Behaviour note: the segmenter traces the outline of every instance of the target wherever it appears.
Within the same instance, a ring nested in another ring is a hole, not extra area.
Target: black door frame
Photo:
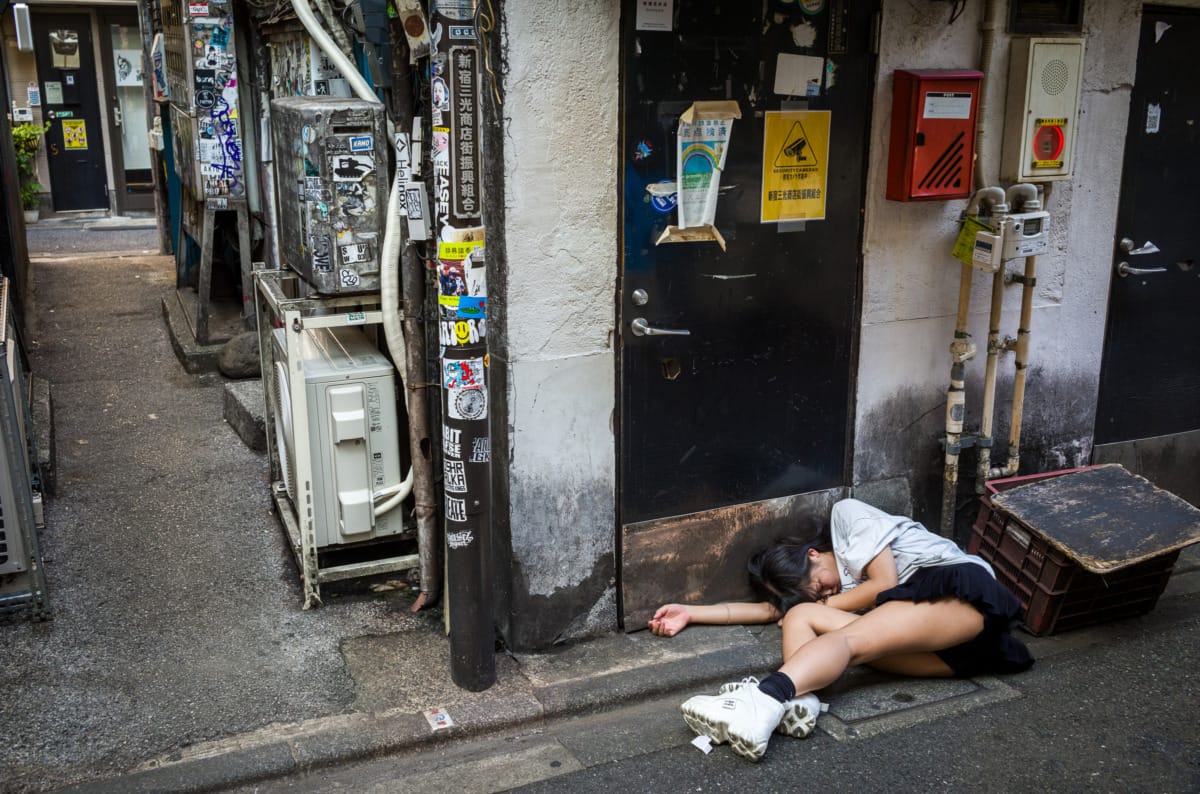
[[[103,200],[95,207],[63,207],[63,193],[66,186],[55,184],[54,166],[49,162],[54,155],[50,148],[63,140],[61,118],[49,119],[50,105],[46,89],[47,78],[55,76],[43,71],[41,54],[48,46],[48,41],[35,41],[35,52],[39,54],[37,70],[42,102],[43,121],[57,122],[46,137],[48,175],[51,183],[51,200],[55,211],[98,211],[111,209],[108,169],[110,165],[109,136],[105,129],[104,112],[100,107],[95,84],[77,86],[76,90],[85,98],[89,97],[95,102],[93,119],[87,117],[86,122],[95,121],[95,129],[86,129],[89,151],[98,145],[100,166],[103,170],[100,185]],[[94,82],[98,75],[97,53],[94,32],[96,18],[93,10],[86,7],[74,8],[33,6],[33,19],[35,38],[40,35],[42,23],[58,17],[77,17],[86,21],[79,34],[86,34],[88,47],[91,54],[91,77]],[[80,105],[87,107],[86,98]]]
[[[116,122],[115,111],[118,103],[116,77],[113,70],[113,50],[109,27],[114,24],[127,24],[140,31],[140,20],[136,7],[107,7],[98,11],[97,25],[100,32],[98,59],[106,94],[102,112],[107,120],[107,127],[112,133],[112,140],[106,149],[112,174],[115,211],[123,215],[128,210],[153,211],[155,207],[153,181],[153,156],[148,171],[149,182],[138,186],[142,189],[131,192],[126,181],[122,139],[125,119],[119,127]],[[151,100],[145,99],[147,103],[147,118],[153,118],[155,108]],[[143,80],[151,79],[148,71],[143,75]],[[141,50],[141,39],[139,35],[138,45]],[[143,86],[144,99],[147,94]]]
[[[730,593],[718,597],[734,599],[744,597],[744,553],[783,534],[795,533],[797,521],[822,520],[834,500],[845,495],[851,481],[855,447],[859,350],[862,328],[863,241],[865,230],[862,213],[866,208],[871,149],[871,127],[878,52],[869,43],[861,55],[868,60],[869,85],[866,92],[860,158],[858,223],[854,232],[855,248],[853,259],[855,272],[848,343],[850,347],[847,375],[845,429],[839,483],[828,488],[756,502],[744,502],[689,515],[650,519],[634,525],[638,537],[626,537],[626,521],[620,495],[616,501],[616,570],[619,619],[626,631],[637,630],[644,604],[627,604],[623,579],[627,576],[623,547],[627,541],[641,546],[641,554],[654,547],[644,561],[643,574],[654,567],[649,558],[663,551],[663,559],[676,558],[675,550],[662,548],[664,540],[677,534],[667,524],[704,528],[714,533],[714,556],[707,557],[710,582],[705,587],[713,586],[729,572]],[[618,276],[616,284],[617,318],[618,324],[615,391],[617,409],[614,419],[618,495],[623,487],[624,456],[630,454],[624,436],[624,341],[632,315],[626,311],[625,210],[627,179],[624,165],[632,142],[628,137],[626,111],[628,82],[625,25],[633,23],[623,19],[621,36],[619,145],[622,156],[618,176],[619,215],[618,238]],[[872,2],[866,15],[878,24],[879,2]],[[680,556],[700,561],[696,549],[678,548]],[[734,138],[748,133],[735,127]],[[671,582],[665,585],[672,589],[680,582]],[[704,595],[712,597],[718,594],[708,590]]]

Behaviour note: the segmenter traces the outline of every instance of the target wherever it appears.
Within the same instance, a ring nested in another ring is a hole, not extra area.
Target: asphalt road
[[[156,228],[131,228],[119,225],[99,228],[76,222],[58,222],[46,220],[27,225],[26,239],[30,257],[40,257],[89,253],[133,252],[157,255],[159,246],[158,235]]]
[[[1200,790],[1200,683],[1194,674],[1200,660],[1200,595],[1192,594],[1165,602],[1150,616],[1119,623],[1102,632],[1078,636],[1024,674],[1003,679],[1024,696],[867,738],[838,741],[821,731],[806,741],[774,736],[765,760],[752,765],[720,746],[707,756],[690,744],[692,736],[678,716],[678,705],[690,692],[498,736],[461,740],[427,749],[237,789],[244,793],[340,791],[381,792],[452,789],[458,792],[649,792],[942,791],[1184,792]]]

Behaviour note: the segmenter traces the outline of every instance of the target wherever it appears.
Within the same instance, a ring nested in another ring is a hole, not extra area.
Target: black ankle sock
[[[759,689],[778,701],[784,703],[794,698],[796,693],[795,687],[791,679],[783,673],[777,671],[770,674],[759,683]]]

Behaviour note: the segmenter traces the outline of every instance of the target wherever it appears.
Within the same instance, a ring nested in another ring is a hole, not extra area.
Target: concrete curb
[[[748,669],[777,664],[777,652],[747,633],[745,640],[730,647],[625,671],[531,687],[527,692],[447,708],[455,723],[453,728],[433,732],[423,713],[399,709],[380,712],[343,714],[297,723],[272,725],[254,732],[195,746],[148,762],[126,775],[77,785],[59,791],[98,794],[133,792],[199,792],[220,790],[456,739],[518,728],[552,719],[609,709],[641,699],[742,677]]]
[[[266,452],[267,442],[265,434],[265,406],[262,380],[251,379],[247,380],[227,382],[224,387],[223,406],[223,417],[247,446],[256,452]]]
[[[164,320],[167,325],[172,348],[185,371],[191,374],[217,371],[219,355],[223,344],[198,345],[195,341],[191,328],[175,293],[173,291],[164,295],[161,302]]]

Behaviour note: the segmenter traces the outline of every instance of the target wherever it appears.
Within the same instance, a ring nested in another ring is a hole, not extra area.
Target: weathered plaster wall
[[[507,47],[505,86],[506,337],[509,444],[492,459],[508,466],[511,566],[499,575],[511,577],[509,642],[518,647],[545,645],[557,640],[615,629],[615,455],[612,422],[615,394],[614,326],[618,220],[617,181],[619,3],[582,4],[563,14],[563,7],[530,0],[504,3],[507,41],[521,44]]]
[[[948,26],[946,7],[885,1],[872,133],[864,253],[863,326],[859,374],[854,481],[861,484],[896,476],[910,476],[915,512],[926,522],[938,520],[942,467],[938,437],[944,430],[944,408],[960,268],[949,256],[965,201],[902,204],[884,200],[893,71],[900,68],[973,68],[979,66],[979,26],[984,4],[970,4],[960,19]],[[1088,462],[1094,418],[1129,95],[1135,70],[1140,4],[1129,0],[1096,0],[1084,9],[1085,67],[1074,179],[1054,184],[1048,204],[1053,224],[1051,252],[1039,258],[1031,341],[1031,367],[1022,440],[1023,471]],[[987,184],[997,184],[1010,44],[1001,24],[986,93],[988,123],[982,165]],[[979,421],[991,278],[977,275],[972,293],[970,333],[980,352],[968,366],[967,425],[977,428]],[[1006,454],[1008,396],[1011,392],[1012,354],[1002,357],[994,458]],[[1006,286],[1003,334],[1016,336],[1020,286]],[[973,467],[975,455],[969,451],[962,462]]]

